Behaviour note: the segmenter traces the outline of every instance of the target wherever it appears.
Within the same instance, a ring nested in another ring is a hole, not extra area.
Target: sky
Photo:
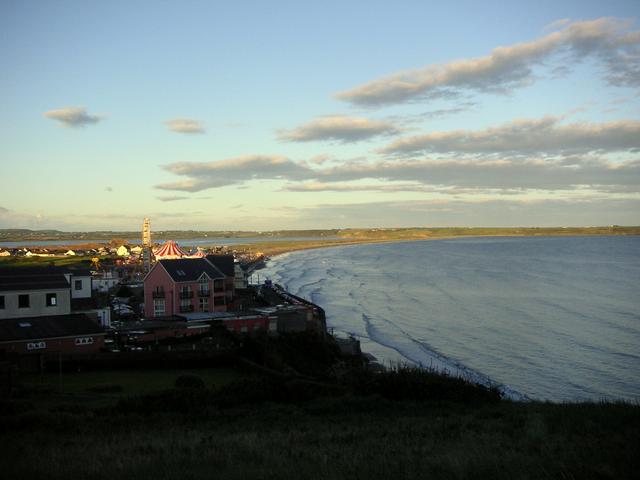
[[[470,2],[378,1],[237,1],[62,1],[0,0],[0,228],[79,230],[139,230],[144,217],[151,217],[152,229],[243,230],[466,226],[573,226],[640,225],[640,4],[637,0]]]

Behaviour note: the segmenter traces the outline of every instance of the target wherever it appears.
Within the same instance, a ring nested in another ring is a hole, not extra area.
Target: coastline
[[[406,357],[404,353],[394,346],[369,336],[367,337],[356,336],[361,345],[363,355],[367,356],[386,368],[402,365],[413,365],[433,371],[439,375],[452,376],[489,388],[497,388],[504,399],[515,402],[533,402],[538,401],[506,384],[498,382],[491,377],[435,350],[429,351],[430,363],[426,365]],[[420,239],[392,240],[372,242],[361,242],[326,246],[328,248],[340,246],[371,245],[375,244],[402,243],[425,240],[444,240],[460,237],[436,237],[438,238]],[[269,256],[273,259],[292,253],[297,253],[306,250],[318,250],[325,246],[318,246],[313,248],[293,250],[279,253]],[[382,354],[382,350],[392,352],[399,357],[395,360]],[[350,332],[339,329],[340,335],[352,336]],[[378,347],[372,351],[366,347],[372,344]],[[269,264],[267,264],[258,270],[269,269]],[[362,312],[363,317],[368,324],[367,316]],[[292,294],[299,295],[299,291]],[[363,345],[363,339],[367,339]],[[318,305],[324,308],[324,305]]]
[[[524,236],[583,236],[640,235],[640,226],[619,226],[613,225],[590,227],[437,227],[433,228],[421,227],[393,228],[354,228],[323,230],[298,230],[263,232],[241,231],[234,232],[176,231],[157,232],[153,238],[160,240],[172,239],[182,243],[198,239],[199,246],[218,246],[241,247],[255,249],[260,248],[274,255],[288,251],[338,245],[391,242],[468,237]],[[113,239],[130,239],[129,243],[136,243],[134,238],[140,238],[133,232],[93,232],[56,232],[56,235],[39,235],[39,231],[29,231],[18,234],[11,230],[0,229],[0,250],[4,248],[19,248],[25,246],[36,248],[57,248],[92,247],[106,244]],[[202,243],[210,239],[212,244]],[[44,242],[41,246],[38,242]]]
[[[608,233],[588,233],[578,234],[574,233],[560,234],[552,234],[548,233],[536,234],[497,233],[493,234],[457,235],[435,236],[418,236],[410,238],[395,238],[383,239],[365,238],[354,240],[339,240],[314,242],[310,243],[306,241],[292,242],[294,244],[288,244],[284,242],[269,242],[237,245],[248,250],[258,251],[268,257],[272,258],[289,253],[300,251],[345,246],[412,242],[417,241],[446,240],[465,238],[500,238],[498,237],[519,238],[554,237],[593,237],[616,236],[640,236],[640,233],[626,233],[622,234]]]
[[[362,297],[344,294],[352,289],[345,282],[341,283],[335,294],[330,295],[326,292],[320,292],[317,297],[313,292],[321,286],[335,285],[328,280],[332,278],[350,278],[345,269],[349,269],[353,262],[346,260],[335,267],[334,256],[346,259],[360,257],[355,251],[348,253],[346,249],[333,253],[313,253],[296,255],[282,259],[284,252],[273,256],[274,263],[267,263],[264,279],[270,276],[274,281],[289,287],[294,294],[313,299],[327,310],[327,316],[331,326],[344,335],[355,331],[357,336],[363,335],[362,351],[371,353],[384,363],[388,360],[396,361],[394,352],[387,352],[387,348],[393,350],[417,364],[431,365],[428,357],[426,361],[419,356],[414,356],[415,351],[405,349],[405,345],[393,341],[389,343],[386,335],[380,336],[380,325],[384,325],[384,321],[379,319],[378,324],[368,325],[369,317],[376,319],[375,311],[368,309],[368,303],[362,303]],[[528,401],[545,400],[551,398],[557,398],[547,393],[536,396],[537,390],[527,389],[517,383],[512,383],[505,377],[501,377],[494,371],[475,368],[471,370],[463,367],[470,365],[466,363],[461,364],[456,361],[465,357],[458,351],[445,349],[442,343],[424,340],[420,347],[425,347],[429,352],[423,349],[429,356],[435,358],[433,365],[438,366],[439,363],[447,363],[446,367],[449,371],[462,370],[467,370],[463,376],[468,377],[475,377],[481,384],[492,383],[497,377],[504,388],[500,390],[512,390],[511,394],[507,393],[507,397],[513,400]],[[455,249],[454,242],[447,242],[440,247],[433,243],[431,248],[426,245],[420,248],[416,241],[416,248]],[[401,245],[385,247],[385,251],[387,256],[393,252],[402,252],[406,247]],[[594,245],[587,240],[581,241],[577,235],[575,239],[567,237],[566,242],[577,242],[584,245]],[[361,315],[367,317],[364,321],[370,328],[364,333],[359,320]],[[356,269],[359,274],[353,288],[357,291],[359,282],[365,281],[362,273]],[[625,245],[629,242],[636,246],[637,236],[635,238],[620,239]],[[514,239],[510,241],[506,235],[504,241],[511,245],[519,245],[520,240]],[[381,348],[374,345],[374,351],[367,347],[370,342],[378,344]],[[609,398],[619,398],[607,393],[602,393]],[[301,273],[307,270],[307,265],[311,273],[309,275]],[[612,236],[610,240],[601,239],[605,242],[617,240]],[[529,244],[538,245],[538,240],[533,240]],[[556,242],[551,238],[558,236],[549,236],[549,242]],[[593,239],[597,246],[601,240]],[[437,237],[429,240],[444,239],[444,237]],[[359,242],[373,244],[383,242]],[[386,309],[376,311],[389,313]],[[287,271],[293,272],[290,279]],[[323,277],[328,281],[318,281]],[[339,272],[334,275],[330,270]],[[559,240],[563,245],[566,240]],[[498,240],[500,246],[503,242]],[[551,400],[555,401],[567,401],[565,400]],[[448,237],[447,239],[460,237]],[[305,287],[300,290],[301,285]],[[326,261],[321,260],[326,257]],[[358,308],[362,305],[363,309]]]

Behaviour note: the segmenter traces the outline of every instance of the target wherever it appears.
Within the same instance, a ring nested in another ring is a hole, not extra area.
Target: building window
[[[152,297],[154,298],[161,299],[165,298],[164,286],[156,286],[152,293]]]
[[[154,303],[154,316],[160,316],[165,314],[165,300],[163,299],[155,299],[153,305]]]
[[[47,293],[46,296],[46,306],[50,307],[52,306],[56,306],[57,304],[57,297],[55,293]]]
[[[225,305],[225,297],[215,297],[214,300],[214,305],[218,306]]]
[[[44,349],[46,348],[46,342],[42,341],[40,342],[33,342],[27,343],[27,350],[31,350]]]
[[[224,290],[224,280],[218,279],[220,280],[214,280],[214,291],[220,291]]]
[[[209,293],[209,282],[207,277],[203,277],[198,280],[199,285],[199,295],[204,296],[208,295]]]
[[[199,301],[200,307],[200,311],[204,312],[208,312],[209,310],[209,299],[207,298],[200,298]]]
[[[74,283],[74,287],[76,291],[81,290],[82,290],[82,281],[80,280],[75,280]]]
[[[29,308],[30,306],[30,302],[29,295],[27,294],[22,294],[18,296],[18,304],[19,308]]]
[[[4,296],[0,296],[0,309],[5,309],[5,298]]]

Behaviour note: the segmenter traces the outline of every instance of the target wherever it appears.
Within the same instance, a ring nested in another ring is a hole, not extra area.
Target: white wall
[[[5,318],[15,318],[37,316],[60,315],[65,315],[70,313],[70,295],[68,289],[57,289],[40,290],[6,291],[0,293],[4,298],[5,309],[0,309],[0,319]],[[19,308],[19,295],[29,294],[29,308]],[[46,306],[46,295],[49,293],[56,293],[56,306]]]
[[[78,276],[71,274],[64,274],[70,284],[71,298],[91,298],[92,293],[92,279],[90,275],[84,276]],[[81,282],[80,289],[76,289],[76,281]]]

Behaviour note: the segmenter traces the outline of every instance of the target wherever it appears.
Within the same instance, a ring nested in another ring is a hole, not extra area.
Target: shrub
[[[107,384],[105,385],[98,385],[91,387],[86,388],[85,391],[92,393],[118,393],[123,392],[124,388],[120,385],[114,384]]]
[[[402,365],[380,372],[370,372],[365,370],[355,371],[345,380],[355,393],[363,395],[379,395],[390,400],[409,400],[416,401],[433,400],[452,401],[464,403],[478,403],[499,401],[501,397],[500,390],[473,383],[467,380],[418,367]]]
[[[202,378],[196,375],[190,374],[186,374],[178,376],[175,382],[175,387],[185,389],[183,388],[194,389],[205,389],[205,384]]]

